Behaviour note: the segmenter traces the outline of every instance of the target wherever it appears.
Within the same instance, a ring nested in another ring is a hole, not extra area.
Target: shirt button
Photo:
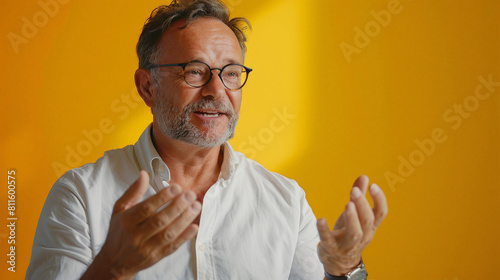
[[[205,250],[205,246],[203,245],[199,245],[198,248],[199,251],[202,252]]]
[[[162,183],[164,187],[168,187],[169,185],[167,181],[166,180],[162,180]]]

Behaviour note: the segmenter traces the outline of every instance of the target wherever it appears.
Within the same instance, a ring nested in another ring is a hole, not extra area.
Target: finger
[[[342,212],[338,219],[336,221],[333,228],[335,230],[343,228],[345,225],[345,212]]]
[[[353,184],[353,188],[356,187],[358,187],[365,196],[366,193],[369,180],[369,179],[366,175],[362,175],[358,177]]]
[[[179,236],[175,241],[170,243],[169,245],[163,247],[162,250],[161,254],[162,256],[166,256],[171,254],[175,251],[187,241],[192,239],[197,234],[199,227],[198,225],[194,224],[190,224]]]
[[[331,233],[327,220],[324,218],[322,218],[317,221],[317,228],[319,233],[320,241],[325,242],[330,239],[331,235]]]
[[[146,220],[144,222],[141,226],[141,230],[143,233],[145,238],[147,239],[163,230],[168,227],[169,227],[171,223],[183,214],[187,208],[189,208],[196,198],[196,194],[191,191],[186,191],[181,195],[180,195],[174,199],[172,203]],[[171,241],[175,240],[170,237]]]
[[[157,246],[162,247],[175,246],[176,242],[175,242],[180,236],[193,222],[200,212],[201,208],[201,204],[197,201],[194,201],[188,208],[183,211],[181,215],[165,228],[152,237],[146,244],[146,246]]]
[[[172,184],[172,185],[160,191],[156,194],[150,197],[144,201],[136,205],[130,209],[130,215],[131,219],[137,223],[140,223],[156,213],[160,207],[173,200],[182,190],[180,186],[176,184]]]
[[[356,207],[356,211],[362,228],[363,234],[364,235],[370,234],[373,231],[374,215],[373,211],[367,199],[356,186],[352,191],[351,194],[352,199]]]
[[[143,170],[141,170],[138,178],[127,190],[116,202],[113,209],[113,215],[124,211],[130,208],[136,204],[143,197],[147,190],[149,185],[149,176],[147,172]]]
[[[385,195],[382,190],[378,185],[374,184],[373,183],[370,187],[370,193],[373,199],[374,205],[373,211],[374,215],[374,225],[377,229],[385,218],[388,212],[388,208],[387,201]]]
[[[362,239],[363,233],[359,219],[355,204],[352,201],[347,204],[345,212],[346,212],[346,229],[344,237],[344,240],[339,240],[339,242],[342,246],[347,248],[352,247]]]

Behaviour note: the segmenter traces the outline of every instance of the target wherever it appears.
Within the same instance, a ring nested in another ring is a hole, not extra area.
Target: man
[[[243,66],[246,39],[240,27],[248,22],[243,18],[230,20],[227,8],[217,0],[199,0],[186,2],[174,2],[169,6],[161,6],[154,11],[144,27],[137,46],[140,67],[135,74],[137,89],[145,104],[152,109],[153,121],[134,146],[108,151],[97,162],[69,171],[55,183],[46,201],[38,225],[27,279],[325,279],[362,279],[367,277],[361,259],[362,250],[367,246],[388,211],[385,197],[379,186],[371,185],[370,190],[374,203],[373,211],[365,197],[369,178],[361,175],[354,184],[350,201],[331,232],[325,219],[316,220],[301,188],[292,180],[266,170],[255,162],[232,150],[227,141],[233,136],[239,114],[242,89],[252,69]]]

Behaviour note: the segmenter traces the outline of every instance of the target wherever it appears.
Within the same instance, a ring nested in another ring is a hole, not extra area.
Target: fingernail
[[[380,192],[380,187],[376,184],[372,184],[370,188],[370,192],[373,196],[374,195]]]
[[[168,189],[169,193],[174,196],[180,193],[180,187],[174,184],[168,187]]]
[[[195,196],[193,192],[192,191],[188,191],[183,194],[185,195],[183,195],[185,200],[189,202],[192,202],[195,198]]]
[[[198,213],[201,208],[201,204],[196,202],[192,204],[191,203],[191,208],[193,212]]]
[[[356,199],[362,196],[362,194],[359,188],[358,187],[354,187],[352,190],[352,191],[351,195],[353,199]]]

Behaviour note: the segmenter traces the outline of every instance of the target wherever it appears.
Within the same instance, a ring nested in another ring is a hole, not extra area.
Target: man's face
[[[213,70],[213,76],[208,84],[200,88],[193,88],[185,82],[182,73],[182,67],[178,66],[158,68],[159,73],[154,92],[154,100],[153,113],[155,121],[163,134],[175,140],[179,140],[202,147],[214,147],[222,144],[232,137],[238,120],[241,101],[241,89],[237,91],[231,91],[224,86],[218,75],[219,70]],[[221,68],[230,63],[236,63],[243,64],[242,53],[235,35],[226,25],[218,20],[210,18],[199,18],[183,29],[177,28],[184,25],[184,20],[175,23],[163,34],[160,44],[163,49],[159,64],[185,63],[195,61],[203,61],[213,68]]]

